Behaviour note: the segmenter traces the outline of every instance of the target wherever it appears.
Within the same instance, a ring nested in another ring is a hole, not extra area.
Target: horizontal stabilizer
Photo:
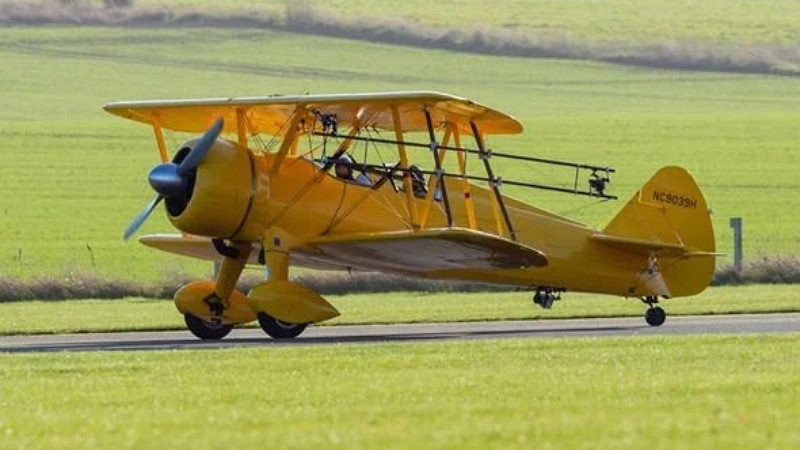
[[[616,246],[618,248],[629,251],[649,255],[655,251],[664,256],[675,256],[683,258],[696,258],[726,256],[724,253],[701,251],[693,250],[680,245],[655,241],[649,241],[638,239],[610,235],[602,233],[596,233],[589,236],[590,239]]]
[[[601,242],[613,245],[618,248],[635,252],[640,252],[648,255],[653,251],[658,251],[662,254],[674,254],[682,257],[687,252],[685,247],[679,244],[656,241],[651,241],[640,239],[617,236],[601,233],[596,233],[589,236],[590,239]]]

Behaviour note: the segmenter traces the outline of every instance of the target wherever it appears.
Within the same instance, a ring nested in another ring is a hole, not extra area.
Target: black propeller
[[[129,239],[141,226],[161,200],[187,196],[190,185],[192,173],[202,161],[223,129],[224,121],[220,118],[206,131],[180,163],[170,162],[160,164],[153,168],[148,177],[148,181],[157,194],[151,201],[133,220],[124,233],[124,239]]]

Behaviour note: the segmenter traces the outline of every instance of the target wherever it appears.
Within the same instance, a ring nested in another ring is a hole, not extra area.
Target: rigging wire
[[[599,199],[595,201],[585,204],[578,207],[563,211],[559,211],[557,214],[565,216],[577,213],[595,206],[599,205],[599,204],[608,202],[611,199]]]
[[[257,147],[263,152],[269,151],[268,150],[262,138],[260,133],[251,132],[248,138],[248,144],[250,140],[254,140]],[[245,120],[247,124],[247,128],[252,131],[254,128],[250,118],[246,113],[245,116]]]

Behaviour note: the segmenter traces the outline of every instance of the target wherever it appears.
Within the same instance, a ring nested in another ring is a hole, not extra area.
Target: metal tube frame
[[[439,145],[436,140],[435,131],[430,113],[427,109],[423,110],[425,117],[430,141],[429,148],[433,155],[435,164],[437,181],[442,194],[442,200],[444,205],[447,224],[448,228],[453,226],[452,213],[450,207],[449,200],[444,180],[444,170],[442,166],[439,150]],[[434,195],[431,191],[428,195]]]
[[[505,225],[510,237],[513,241],[517,241],[517,236],[509,215],[499,188],[499,179],[495,178],[489,159],[489,155],[485,148],[482,137],[474,121],[470,121],[470,125],[474,138],[479,149],[486,173],[489,180],[489,186],[494,194],[494,198],[502,214]]]
[[[532,162],[596,171],[606,171],[609,173],[614,173],[615,169],[605,166],[598,166],[585,164],[581,164],[563,161],[498,152],[486,148],[486,153],[482,152],[478,149],[474,149],[466,147],[449,146],[439,145],[438,148],[482,156],[486,154],[490,157],[504,158]],[[348,138],[357,141],[365,141],[383,144],[392,144],[397,145],[401,144],[405,147],[410,148],[422,148],[429,149],[431,145],[417,142],[401,141],[369,137],[354,136]],[[316,136],[327,137],[343,137],[342,135],[317,132],[311,133]]]

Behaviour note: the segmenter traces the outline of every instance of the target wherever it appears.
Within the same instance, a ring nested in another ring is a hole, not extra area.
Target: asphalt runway
[[[586,337],[713,334],[740,334],[800,332],[800,313],[775,314],[701,316],[670,316],[662,327],[649,327],[642,318],[618,318],[447,323],[423,324],[324,326],[308,328],[304,334],[293,340],[275,340],[268,337],[259,329],[234,329],[228,337],[220,341],[201,341],[186,331],[107,333],[14,336],[0,337],[0,352],[29,352],[193,349],[210,349],[232,347],[257,347],[337,344],[456,340],[498,338]]]

